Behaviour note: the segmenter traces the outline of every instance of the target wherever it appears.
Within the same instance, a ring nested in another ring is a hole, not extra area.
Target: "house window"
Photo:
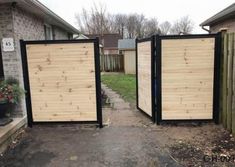
[[[1,46],[0,48],[0,79],[4,77],[3,64],[2,57]]]
[[[45,24],[44,27],[45,40],[52,40],[53,39],[52,28],[50,25]]]

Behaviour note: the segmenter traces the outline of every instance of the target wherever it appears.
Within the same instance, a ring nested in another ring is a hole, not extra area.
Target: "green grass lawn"
[[[116,74],[115,74],[105,74],[101,76],[101,81],[110,88],[115,91],[123,97],[124,99],[125,100],[131,103],[135,103],[136,101],[136,80],[135,75]]]

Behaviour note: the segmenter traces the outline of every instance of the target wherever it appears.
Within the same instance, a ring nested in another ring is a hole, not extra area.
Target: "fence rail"
[[[222,36],[222,43],[221,64],[221,70],[220,68],[221,74],[221,80],[220,84],[221,88],[220,103],[220,121],[226,129],[235,134],[235,99],[234,95],[235,87],[235,60],[234,56],[235,52],[234,50],[235,48],[234,43],[235,45],[235,34],[233,33],[224,33]]]
[[[112,72],[120,72],[124,71],[124,56],[120,54],[105,54],[100,56],[100,65],[101,71]]]

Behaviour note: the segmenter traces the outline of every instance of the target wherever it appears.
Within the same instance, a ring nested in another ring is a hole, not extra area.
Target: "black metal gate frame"
[[[0,79],[3,79],[4,77],[3,63],[2,53],[1,49],[1,45],[0,47]]]
[[[24,83],[24,87],[26,91],[25,99],[26,101],[27,116],[28,122],[28,126],[31,127],[35,124],[46,124],[71,123],[75,123],[84,124],[89,123],[94,124],[98,124],[101,129],[103,127],[102,116],[101,94],[101,89],[100,68],[100,63],[99,44],[99,40],[100,39],[96,38],[94,39],[90,39],[70,40],[46,40],[32,41],[28,41],[20,40],[21,51],[22,63],[23,73]],[[26,45],[29,44],[36,44],[34,45],[41,44],[66,44],[73,43],[94,43],[94,49],[95,69],[96,90],[96,100],[97,120],[95,121],[66,121],[46,122],[42,121],[38,122],[34,122],[32,114],[31,95],[30,90],[30,86],[28,68],[27,56]]]
[[[162,120],[162,66],[161,62],[162,54],[161,48],[162,40],[173,39],[184,39],[207,38],[215,38],[215,42],[214,63],[214,70],[213,93],[213,119],[212,119],[217,125],[219,122],[219,106],[220,84],[220,71],[221,49],[221,33],[216,33],[218,34],[207,34],[185,35],[169,35],[161,36],[157,35],[153,36],[150,38],[140,39],[136,39],[136,83],[137,109],[138,109],[143,112],[138,106],[138,61],[137,63],[138,58],[137,47],[138,43],[146,41],[152,41],[151,54],[151,66],[152,78],[151,76],[152,82],[152,110],[153,108],[152,114],[155,118],[151,118],[154,123],[155,121],[158,125],[162,122],[168,122],[191,121],[197,121],[201,122],[210,121],[212,120],[199,119],[187,120],[183,119],[179,120]],[[156,80],[156,82],[153,81]]]

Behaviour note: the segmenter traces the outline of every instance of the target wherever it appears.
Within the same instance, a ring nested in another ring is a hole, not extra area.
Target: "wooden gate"
[[[218,124],[219,106],[219,76],[220,39],[220,34],[204,34],[202,35],[181,35],[159,36],[155,36],[137,41],[136,51],[137,51],[136,57],[137,63],[136,68],[137,76],[137,108],[145,113],[158,123],[162,121],[182,121],[189,120],[193,121],[198,120],[213,120]]]
[[[137,108],[145,114],[152,119],[153,123],[155,120],[155,109],[154,98],[155,94],[154,83],[154,43],[154,37],[150,37],[152,38],[148,38],[140,40],[136,39],[136,95],[137,99],[136,104],[137,102]]]
[[[161,66],[157,66],[157,72],[161,71],[161,74],[157,74],[157,78],[162,83],[157,85],[157,90],[161,90],[161,94],[158,96],[157,109],[159,121],[182,120],[213,120],[218,122],[218,105],[219,93],[218,89],[219,77],[218,73],[219,67],[219,54],[218,50],[220,47],[217,34],[211,34],[207,35],[194,35],[172,36],[160,36],[160,44],[161,48],[158,54],[160,58],[156,60],[161,62]]]
[[[101,95],[99,56],[99,50],[98,39],[87,39],[85,40],[73,40],[39,41],[21,41],[22,58],[25,89],[27,92],[26,98],[28,121],[30,127],[33,123],[54,122],[82,122],[97,123],[101,128],[102,126]]]

